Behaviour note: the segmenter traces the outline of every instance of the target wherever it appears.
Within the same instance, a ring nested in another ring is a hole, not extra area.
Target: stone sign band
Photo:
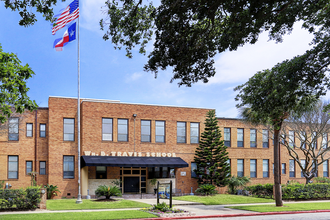
[[[103,151],[100,152],[100,154],[96,154],[95,152],[88,151],[84,151],[84,155],[87,156],[121,156],[126,157],[124,156],[142,157],[176,157],[176,155],[175,153],[149,152],[110,152],[110,154],[107,154]]]

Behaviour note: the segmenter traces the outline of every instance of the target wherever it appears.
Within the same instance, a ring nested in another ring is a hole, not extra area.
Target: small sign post
[[[158,180],[157,185],[157,206],[159,203],[159,199],[169,199],[169,205],[171,209],[172,207],[172,181],[169,182],[171,183],[164,183],[160,184]]]

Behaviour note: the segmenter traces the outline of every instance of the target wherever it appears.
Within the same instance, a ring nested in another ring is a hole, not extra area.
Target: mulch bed
[[[92,201],[97,202],[115,202],[119,200],[114,199],[97,199]]]

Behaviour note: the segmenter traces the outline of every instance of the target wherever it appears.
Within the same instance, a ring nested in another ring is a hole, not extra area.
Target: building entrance
[[[140,177],[124,177],[124,193],[139,193],[140,189]]]

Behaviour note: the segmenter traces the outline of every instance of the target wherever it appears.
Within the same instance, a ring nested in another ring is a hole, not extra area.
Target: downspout
[[[35,111],[35,162],[34,171],[37,172],[37,133],[38,135],[37,130],[37,121],[38,123],[37,116],[37,108]],[[35,181],[37,181],[37,175],[35,175]]]

